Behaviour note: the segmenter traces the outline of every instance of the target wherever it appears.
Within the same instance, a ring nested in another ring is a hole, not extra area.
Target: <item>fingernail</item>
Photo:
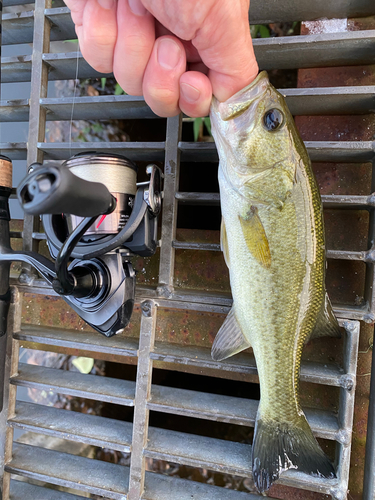
[[[197,101],[202,93],[199,90],[192,86],[186,83],[182,83],[180,84],[180,88],[182,95],[182,97],[187,101],[192,103]]]
[[[135,15],[139,16],[143,16],[148,12],[147,10],[142,3],[141,0],[128,0],[128,2],[130,9]]]
[[[109,10],[114,6],[115,2],[115,0],[97,0],[100,6],[104,9]]]
[[[158,45],[157,54],[158,61],[161,66],[166,69],[170,70],[175,68],[180,60],[181,54],[180,46],[172,40],[168,38],[161,40]]]

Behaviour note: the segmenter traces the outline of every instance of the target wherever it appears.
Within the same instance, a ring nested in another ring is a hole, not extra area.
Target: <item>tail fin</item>
[[[270,488],[273,482],[277,480],[281,472],[290,469],[295,469],[313,476],[332,478],[336,477],[333,465],[318,444],[303,413],[296,425],[267,420],[261,418],[257,419],[252,452],[252,465],[254,482],[259,492],[262,493]]]

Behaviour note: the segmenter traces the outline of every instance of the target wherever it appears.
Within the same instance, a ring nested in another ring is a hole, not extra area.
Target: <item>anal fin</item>
[[[336,318],[334,314],[330,300],[326,292],[324,304],[319,313],[317,319],[315,326],[310,335],[306,338],[306,343],[311,340],[315,338],[326,337],[332,337],[341,338],[341,332]]]
[[[213,343],[211,353],[212,358],[217,361],[220,361],[236,354],[250,347],[250,344],[245,337],[237,320],[235,314],[234,307],[232,307],[225,320],[218,332]]]

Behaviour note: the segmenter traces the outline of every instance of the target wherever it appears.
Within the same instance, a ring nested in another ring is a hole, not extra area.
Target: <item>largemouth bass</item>
[[[220,158],[219,179],[222,215],[221,246],[230,274],[233,306],[215,339],[212,349],[212,358],[222,360],[252,346],[259,375],[261,395],[257,416],[252,451],[252,468],[255,485],[260,492],[267,490],[283,470],[294,469],[313,475],[330,478],[335,476],[333,466],[316,441],[299,403],[299,379],[302,349],[306,341],[316,336],[340,336],[340,330],[325,289],[325,247],[322,204],[307,152],[283,97],[270,83],[266,72],[261,72],[253,83],[221,104],[214,98],[211,107],[212,131]]]

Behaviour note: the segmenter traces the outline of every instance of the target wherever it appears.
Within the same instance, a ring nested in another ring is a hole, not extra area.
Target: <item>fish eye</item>
[[[278,109],[274,108],[276,109],[271,109],[266,112],[263,118],[263,122],[266,129],[271,132],[275,131],[281,127],[284,121],[284,117],[282,112]]]

